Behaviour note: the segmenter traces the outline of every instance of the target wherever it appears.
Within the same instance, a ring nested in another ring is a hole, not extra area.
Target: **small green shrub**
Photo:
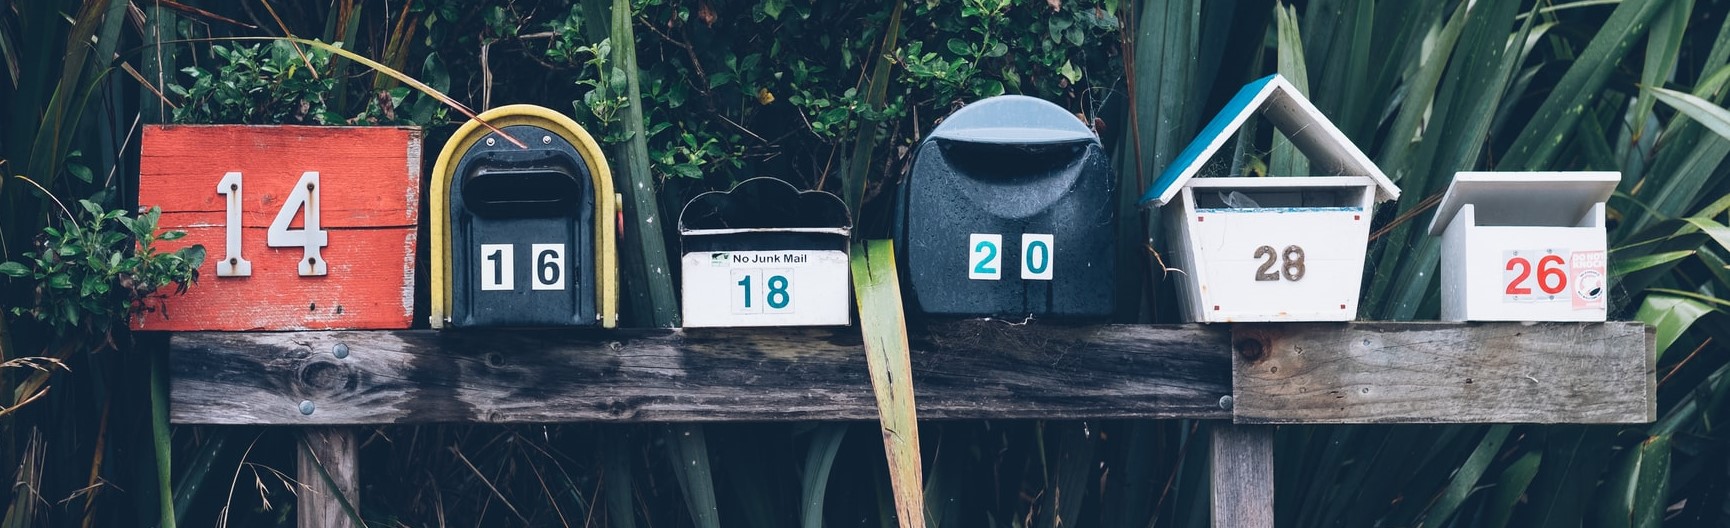
[[[183,104],[172,113],[176,123],[345,125],[414,125],[431,123],[446,118],[446,110],[437,100],[403,86],[367,92],[364,105],[351,118],[344,110],[341,96],[350,88],[341,75],[335,74],[330,51],[310,46],[297,47],[290,42],[278,40],[265,45],[238,46],[210,45],[210,51],[218,61],[213,70],[193,65],[181,70],[191,81],[190,85],[169,84],[166,89],[183,99]],[[435,57],[429,57],[425,67],[431,82],[445,77]]]
[[[183,231],[156,232],[161,209],[154,207],[139,216],[129,216],[123,210],[106,210],[92,201],[79,200],[84,214],[68,218],[60,227],[46,226],[37,240],[37,251],[23,253],[25,262],[0,262],[0,275],[35,282],[33,303],[12,308],[13,315],[27,315],[54,328],[58,336],[80,333],[93,336],[107,335],[116,323],[122,324],[133,314],[158,309],[163,287],[174,283],[176,293],[183,293],[198,277],[197,269],[206,256],[202,245],[194,245],[170,252],[158,252],[154,242],[175,240],[186,236]]]

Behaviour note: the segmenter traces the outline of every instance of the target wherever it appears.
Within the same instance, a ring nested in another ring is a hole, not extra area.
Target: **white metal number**
[[[514,290],[513,244],[480,244],[480,250],[481,278],[480,283],[482,291],[505,290]]]
[[[533,290],[565,290],[564,255],[565,244],[556,244],[531,244],[531,252],[534,256],[534,280],[530,283]]]
[[[295,185],[267,231],[267,246],[272,247],[302,247],[305,253],[299,263],[299,275],[304,276],[322,276],[327,274],[327,263],[321,258],[320,249],[328,244],[328,233],[320,228],[319,202],[319,171],[306,171]],[[297,210],[304,210],[304,229],[294,230],[288,228]]]
[[[998,234],[971,234],[968,245],[970,253],[968,276],[970,280],[1001,280],[1001,256],[1002,236]]]
[[[217,185],[217,193],[225,196],[226,205],[225,230],[225,255],[216,265],[217,277],[243,277],[251,275],[251,262],[243,257],[241,244],[243,189],[242,172],[227,172]]]
[[[1053,280],[1054,234],[1024,234],[1022,238],[1022,255],[1021,278],[1025,280]]]

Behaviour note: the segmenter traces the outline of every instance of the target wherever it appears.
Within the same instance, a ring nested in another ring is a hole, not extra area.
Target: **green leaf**
[[[761,5],[765,15],[772,19],[778,19],[787,5],[787,0],[766,0]]]
[[[667,427],[667,437],[668,454],[676,468],[674,472],[685,498],[686,504],[695,525],[699,528],[720,528],[713,478],[703,426],[699,424],[674,424]]]
[[[1695,254],[1696,250],[1679,250],[1652,254],[1626,259],[1611,259],[1609,269],[1611,276],[1616,277],[1624,276],[1634,272],[1655,268],[1673,263]]]
[[[68,163],[66,166],[67,170],[76,178],[85,183],[92,183],[93,179],[92,171],[87,167],[81,164],[73,163]]]
[[[1525,127],[1516,137],[1499,166],[1505,170],[1543,170],[1551,166],[1558,157],[1590,104],[1602,95],[1606,83],[1631,48],[1646,32],[1652,19],[1667,6],[1669,0],[1624,0],[1610,15],[1583,51],[1577,56]]]
[[[829,422],[819,425],[806,452],[801,481],[801,528],[823,528],[823,514],[825,498],[830,474],[837,454],[850,424]]]
[[[1079,69],[1075,67],[1071,61],[1065,60],[1063,66],[1059,68],[1058,73],[1065,79],[1072,83],[1076,83],[1081,79],[1082,73]]]
[[[1495,459],[1513,426],[1504,424],[1491,427],[1473,452],[1457,470],[1443,493],[1425,516],[1425,525],[1441,526],[1451,519],[1454,513],[1476,488],[1478,482],[1488,467]]]
[[[1665,500],[1666,488],[1670,473],[1671,443],[1669,434],[1662,434],[1648,438],[1636,448],[1628,450],[1623,454],[1621,463],[1607,475],[1607,487],[1600,490],[1605,500],[1598,501],[1598,526],[1619,527],[1656,527],[1660,525],[1667,504]]]
[[[21,278],[30,274],[29,268],[16,262],[7,261],[5,262],[0,262],[0,275],[4,275],[15,278]]]
[[[1659,88],[1674,70],[1680,55],[1683,36],[1686,30],[1694,4],[1694,0],[1672,0],[1672,4],[1654,21],[1648,40],[1641,78],[1641,83],[1643,87]],[[1637,141],[1645,128],[1654,104],[1653,91],[1644,89],[1634,104],[1634,114],[1630,122],[1633,127],[1633,140]]]
[[[1288,79],[1299,92],[1308,95],[1308,75],[1304,59],[1303,44],[1299,28],[1295,6],[1287,7],[1283,0],[1275,5],[1277,44],[1277,71]],[[1283,134],[1275,133],[1270,158],[1270,176],[1303,176],[1309,173],[1308,159]]]
[[[1647,295],[1634,318],[1656,329],[1656,360],[1661,359],[1669,347],[1691,326],[1701,317],[1712,311],[1712,307],[1702,302],[1684,297],[1654,293]]]
[[[70,276],[64,273],[55,273],[47,277],[46,283],[50,288],[59,289],[70,289],[74,287],[73,281]]]
[[[1524,495],[1537,473],[1542,459],[1543,451],[1528,451],[1503,471],[1491,495],[1489,502],[1486,506],[1484,527],[1506,527],[1513,515],[1513,510]]]
[[[1657,99],[1674,108],[1684,115],[1703,125],[1720,136],[1730,139],[1730,111],[1700,97],[1688,93],[1656,87],[1647,87],[1646,90],[1655,95]]]
[[[951,38],[946,41],[946,47],[952,54],[963,57],[968,57],[972,55],[971,45],[964,40],[957,38]]]
[[[880,420],[880,425],[894,499],[897,518],[903,527],[916,526],[925,513],[918,423],[912,384],[907,332],[892,240],[872,240],[853,244],[850,266],[869,371]]]

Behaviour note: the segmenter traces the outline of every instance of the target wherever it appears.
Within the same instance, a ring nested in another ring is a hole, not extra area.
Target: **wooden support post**
[[[344,501],[358,513],[358,443],[353,429],[342,427],[307,427],[299,429],[304,436],[299,448],[297,478],[305,487],[298,492],[298,527],[303,528],[353,528],[355,524],[344,505]]]
[[[1220,528],[1271,528],[1274,524],[1273,426],[1241,425],[1216,422],[1212,424],[1211,460],[1212,526]]]

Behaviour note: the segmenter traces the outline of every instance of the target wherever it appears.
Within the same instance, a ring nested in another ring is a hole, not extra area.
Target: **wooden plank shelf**
[[[1643,423],[1655,419],[1654,332],[1639,323],[1317,323],[1159,326],[1155,325],[1060,326],[971,319],[910,327],[911,362],[921,419],[1214,419],[1210,456],[1214,527],[1271,527],[1273,507],[1273,427],[1277,423]],[[686,422],[877,419],[859,329],[825,328],[550,331],[539,330],[351,331],[174,334],[170,339],[171,421],[177,424],[304,425],[299,476],[313,487],[301,496],[301,526],[352,526],[341,503],[358,504],[357,449],[353,425],[440,423]]]
[[[348,425],[406,423],[697,422],[877,419],[858,328],[825,328],[574,331],[354,331],[267,333],[182,333],[171,337],[171,422],[178,424]],[[997,321],[970,320],[914,328],[911,343],[919,414],[925,419],[1231,418],[1220,400],[1231,392],[1229,331],[1226,327],[1117,325],[1081,326],[1012,325]]]
[[[1639,323],[1329,323],[1184,326],[1136,325],[1061,326],[967,319],[912,328],[912,362],[921,419],[1233,419],[1241,423],[1428,423],[1433,422],[1640,423],[1655,417],[1653,334]],[[172,422],[179,424],[345,425],[439,423],[690,422],[825,420],[875,420],[876,413],[857,328],[575,331],[351,331],[267,333],[185,333],[172,336]]]
[[[1656,419],[1655,334],[1639,322],[1604,323],[1438,323],[1256,324],[1235,326],[1234,421],[1241,423],[1647,423]]]

